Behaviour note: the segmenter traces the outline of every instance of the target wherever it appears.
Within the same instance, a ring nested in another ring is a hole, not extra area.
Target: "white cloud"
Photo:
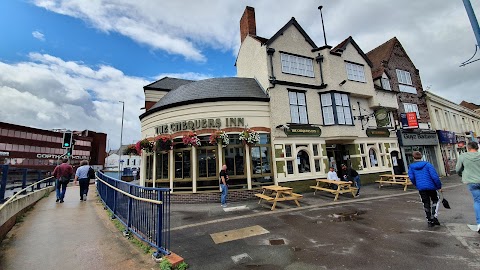
[[[156,80],[166,77],[176,78],[190,80],[202,80],[211,78],[215,77],[215,76],[207,74],[196,73],[192,72],[188,72],[186,73],[163,73],[156,76],[155,75]]]
[[[42,41],[46,41],[45,40],[44,34],[38,31],[34,31],[33,33],[32,31],[32,36],[37,39]]]
[[[113,67],[108,66],[90,67],[80,62],[66,61],[60,58],[44,54],[30,53],[30,61],[11,64],[0,62],[0,100],[4,101],[0,107],[0,121],[45,129],[62,128],[74,130],[81,130],[88,129],[93,131],[107,133],[111,148],[117,148],[120,143],[122,104],[117,101],[121,100],[125,102],[125,109],[123,143],[127,144],[140,139],[140,122],[138,116],[142,113],[141,109],[144,105],[143,86],[151,82],[141,78],[128,76]]]

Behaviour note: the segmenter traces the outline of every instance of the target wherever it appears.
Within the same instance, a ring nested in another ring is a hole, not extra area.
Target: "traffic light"
[[[65,132],[63,135],[63,139],[62,148],[71,148],[72,144],[72,139],[73,137],[71,132]]]
[[[71,147],[66,149],[67,150],[66,155],[67,157],[71,157],[72,156],[73,148],[74,147]]]

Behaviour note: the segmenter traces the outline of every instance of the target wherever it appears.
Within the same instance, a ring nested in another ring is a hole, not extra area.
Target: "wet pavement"
[[[362,188],[361,197],[355,198],[348,194],[341,195],[338,202],[333,202],[333,196],[327,192],[305,193],[299,208],[291,201],[278,203],[276,210],[270,211],[271,203],[253,201],[230,203],[227,208],[221,208],[220,203],[190,205],[172,204],[171,225],[171,250],[184,258],[192,269],[385,269],[480,269],[480,234],[470,231],[465,224],[474,222],[474,215],[471,195],[457,176],[443,179],[445,195],[453,209],[440,208],[440,226],[428,228],[418,193],[412,188],[404,192],[401,186],[385,187],[379,189],[377,185],[369,185]],[[0,259],[0,269],[151,269],[153,263],[150,258],[131,245],[111,223],[92,191],[87,202],[78,201],[78,189],[68,188],[66,202],[61,205],[55,203],[54,193],[40,202],[10,234],[9,239],[3,241]],[[211,234],[221,241],[214,241]]]
[[[150,256],[143,254],[138,248],[133,246],[113,225],[102,205],[98,200],[95,194],[95,187],[91,185],[87,201],[79,201],[79,187],[70,184],[67,190],[64,204],[56,203],[55,192],[51,193],[49,197],[41,200],[34,207],[8,234],[6,239],[1,243],[0,252],[0,269],[4,270],[31,269],[47,270],[54,269],[149,269],[156,267]]]

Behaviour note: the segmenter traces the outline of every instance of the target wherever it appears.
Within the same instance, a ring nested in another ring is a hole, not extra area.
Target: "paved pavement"
[[[465,224],[474,222],[474,216],[471,196],[457,176],[442,179],[445,186],[445,195],[453,209],[440,209],[440,226],[428,228],[418,194],[411,188],[406,192],[399,186],[378,188],[377,184],[363,187],[360,198],[352,198],[349,194],[341,195],[339,201],[333,203],[333,196],[324,192],[304,194],[300,208],[290,201],[278,203],[276,210],[270,211],[271,203],[258,204],[256,200],[229,204],[228,208],[222,208],[219,203],[192,205],[172,205],[171,226],[171,250],[183,257],[192,269],[378,269],[480,269],[480,235],[469,230]],[[144,255],[123,238],[108,219],[105,212],[92,191],[87,202],[78,202],[78,188],[69,188],[65,204],[55,204],[53,195],[39,202],[35,208],[2,244],[0,259],[0,269],[151,269],[153,264],[149,257]]]
[[[98,201],[94,191],[95,186],[91,185],[87,201],[79,201],[79,187],[69,184],[64,204],[55,203],[55,192],[51,193],[49,197],[41,200],[34,207],[24,218],[22,222],[13,228],[2,243],[0,251],[0,269],[10,270],[22,270],[35,269],[39,270],[68,269],[151,269],[156,267],[150,256],[144,254],[123,237],[121,233],[114,227],[102,205]]]

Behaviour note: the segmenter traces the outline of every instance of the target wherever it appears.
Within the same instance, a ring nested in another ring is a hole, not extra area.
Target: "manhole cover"
[[[284,245],[285,243],[284,239],[271,239],[269,240],[270,244],[271,245]]]

